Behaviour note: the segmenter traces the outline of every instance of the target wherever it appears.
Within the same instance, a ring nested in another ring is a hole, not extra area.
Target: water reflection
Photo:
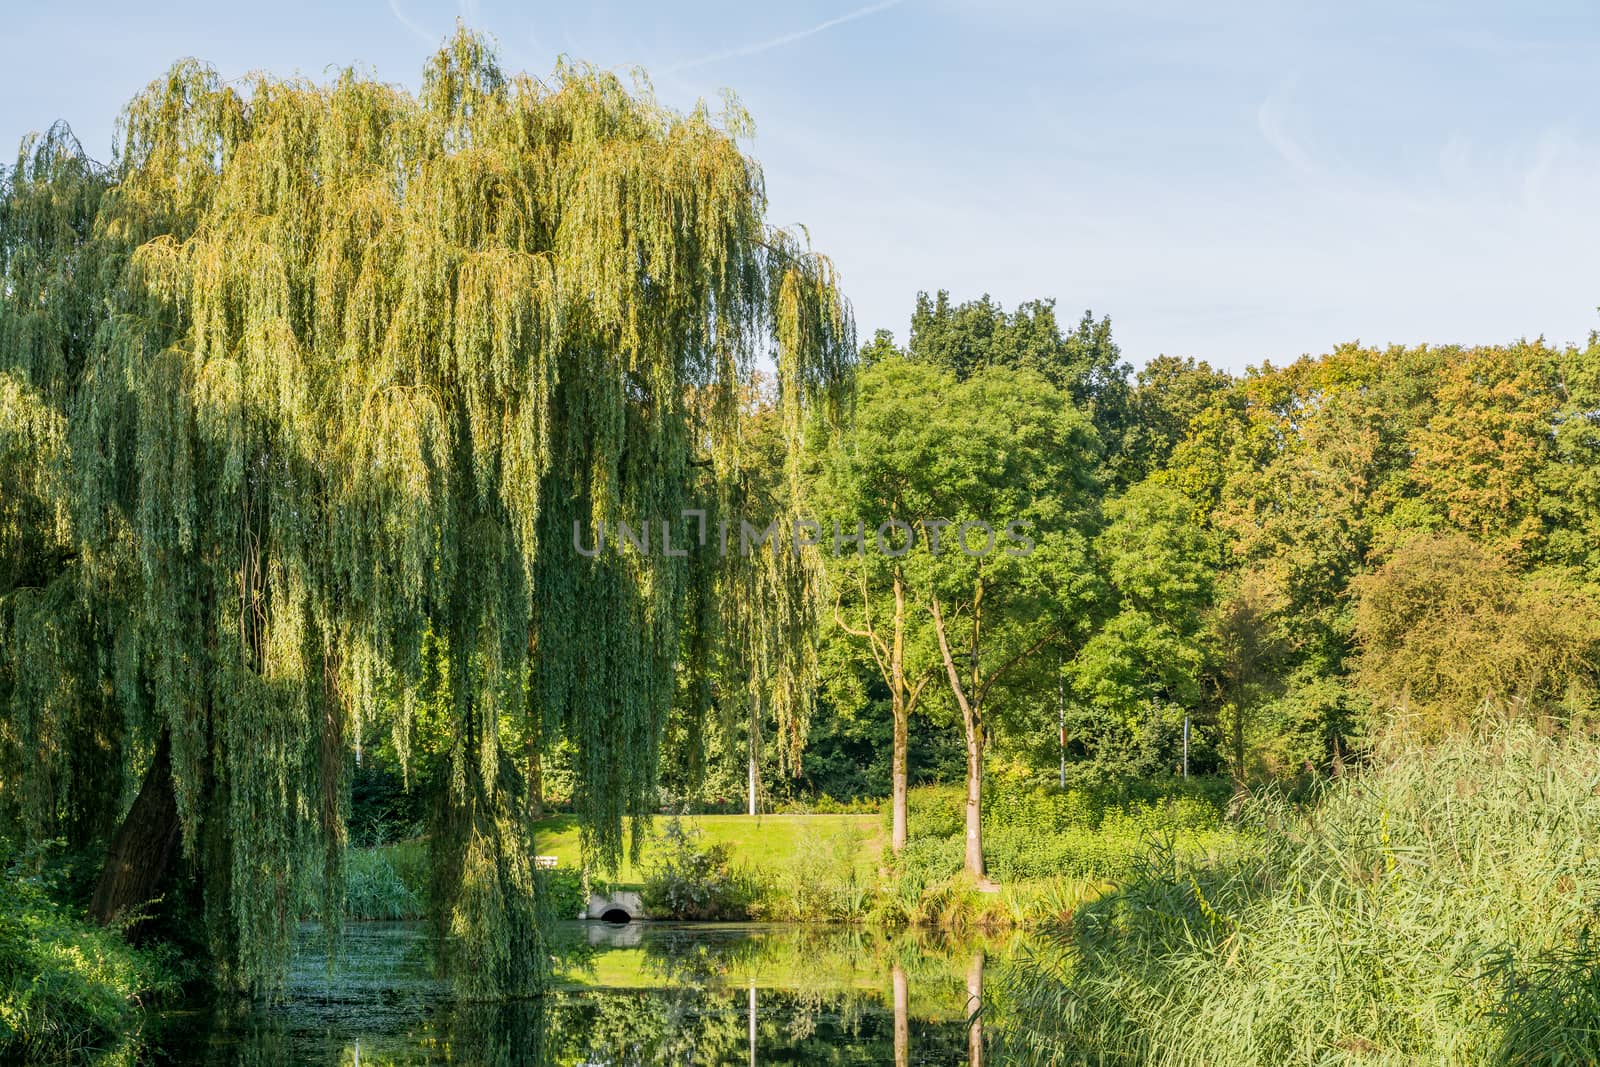
[[[593,1065],[813,1063],[982,1064],[985,1047],[981,1008],[985,967],[1021,948],[1016,942],[882,933],[867,930],[774,925],[568,924],[559,931],[560,965],[557,989],[545,997],[506,1005],[454,1004],[430,973],[428,944],[418,925],[367,923],[348,928],[337,972],[328,974],[315,930],[304,930],[286,994],[276,1006],[170,1015],[150,1034],[146,1061],[187,1064],[396,1064]]]

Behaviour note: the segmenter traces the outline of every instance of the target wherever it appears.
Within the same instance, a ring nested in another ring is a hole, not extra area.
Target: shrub
[[[1233,838],[1223,819],[1232,788],[1225,780],[1195,778],[1124,782],[1102,788],[1039,789],[997,783],[984,802],[985,863],[991,875],[1003,882],[1058,877],[1103,879],[1127,875],[1150,845],[1160,841],[1186,856],[1217,850]],[[939,786],[914,789],[907,800],[912,836],[895,865],[899,876],[923,888],[954,876],[961,869],[964,851],[964,792],[958,787]]]
[[[800,797],[786,799],[773,804],[771,808],[771,814],[846,814],[867,815],[879,813],[882,805],[878,799],[867,797],[836,799],[825,793],[810,798]]]
[[[858,868],[861,834],[849,828],[831,833],[810,832],[801,839],[793,856],[781,866],[761,872],[760,894],[753,907],[753,917],[777,921],[806,922],[837,921],[857,921],[865,916],[871,899],[871,883]]]
[[[558,869],[536,871],[536,890],[541,896],[541,907],[549,917],[565,920],[579,916],[587,908],[589,896],[581,873],[574,869]]]
[[[747,918],[756,890],[749,876],[733,868],[727,844],[701,845],[701,832],[685,828],[680,819],[673,818],[665,824],[653,849],[641,895],[644,905],[653,915],[678,920],[739,920]]]

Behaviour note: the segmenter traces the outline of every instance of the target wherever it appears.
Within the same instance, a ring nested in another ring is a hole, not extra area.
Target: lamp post
[[[1058,738],[1060,761],[1059,784],[1064,791],[1066,783],[1065,729],[1064,708],[1064,681],[1058,677]]]

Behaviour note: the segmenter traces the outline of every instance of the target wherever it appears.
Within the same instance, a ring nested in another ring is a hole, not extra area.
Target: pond
[[[410,923],[352,923],[344,930],[338,966],[330,975],[315,926],[301,928],[285,995],[275,1004],[166,1014],[150,1029],[145,1061],[178,1064],[473,1064],[586,1065],[778,1063],[941,1064],[983,1061],[982,1027],[968,1027],[970,1010],[982,1001],[985,971],[1024,947],[1017,938],[961,938],[912,932],[772,924],[562,923],[555,934],[562,964],[552,994],[530,1001],[496,1005],[456,1004],[432,975],[426,928]]]

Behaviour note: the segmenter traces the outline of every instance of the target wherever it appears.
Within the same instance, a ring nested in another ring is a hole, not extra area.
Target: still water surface
[[[167,1013],[148,1036],[145,1059],[151,1063],[243,1065],[291,1063],[312,1065],[461,1063],[494,1065],[795,1064],[941,1064],[982,1062],[983,1028],[968,1026],[969,1014],[981,1003],[985,971],[1020,948],[1020,942],[880,933],[863,929],[765,924],[562,924],[557,934],[564,962],[553,993],[537,1000],[497,1005],[454,1004],[431,972],[425,928],[409,923],[358,923],[347,926],[337,967],[330,975],[316,928],[302,928],[286,994],[278,1003],[239,1009]]]

